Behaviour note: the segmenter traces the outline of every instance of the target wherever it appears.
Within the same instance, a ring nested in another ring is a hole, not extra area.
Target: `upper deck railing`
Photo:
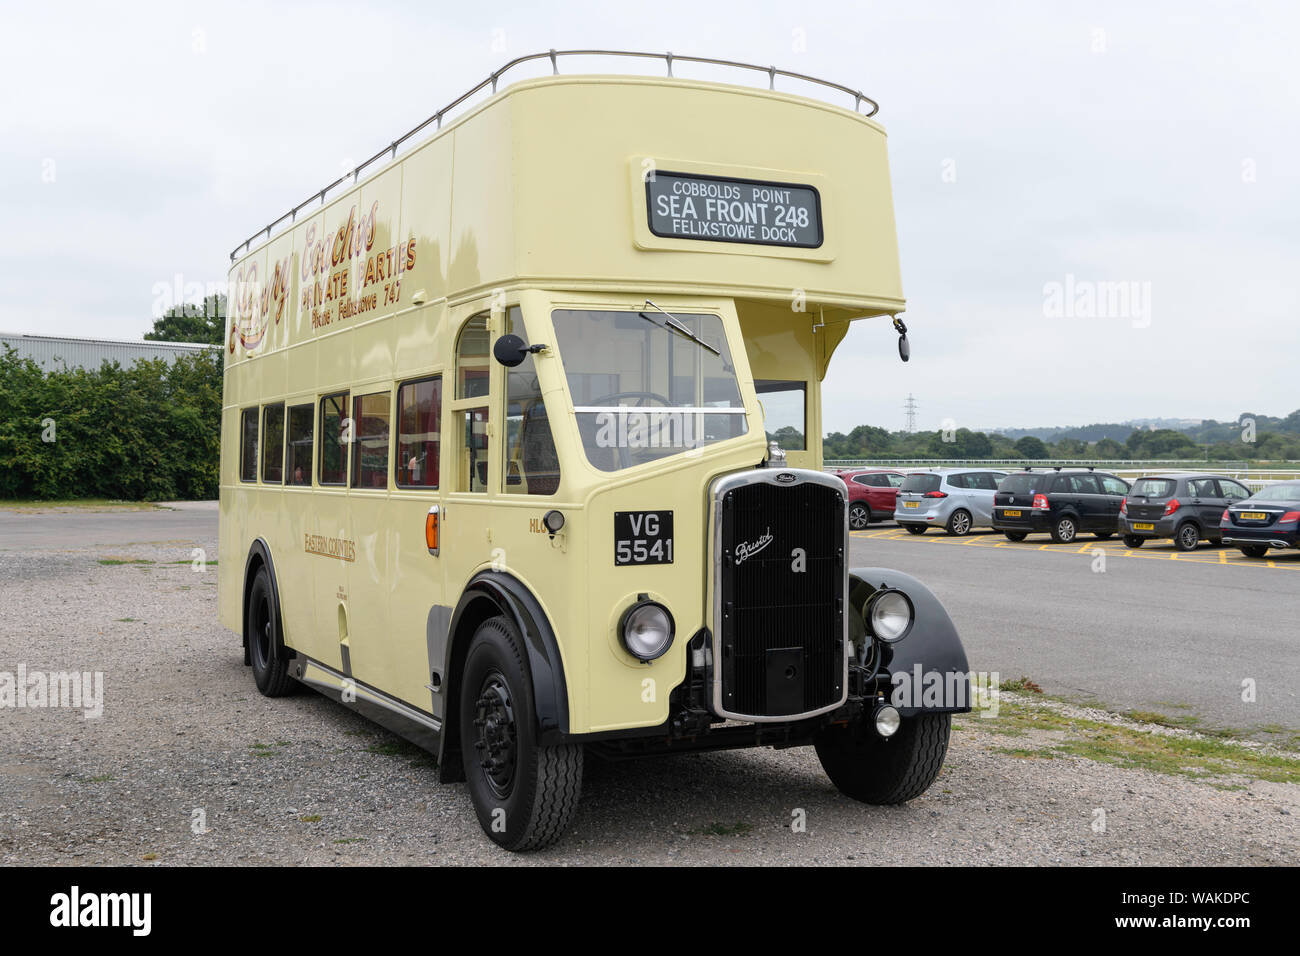
[[[344,183],[358,183],[361,172],[385,157],[394,160],[399,147],[434,123],[440,130],[444,116],[490,85],[493,95],[497,90],[498,81],[505,73],[522,64],[537,60],[550,59],[553,75],[559,75],[558,58],[569,56],[613,56],[665,60],[668,76],[673,77],[673,62],[685,62],[727,67],[762,73],[768,76],[770,90],[774,90],[777,76],[808,82],[853,96],[855,112],[860,112],[863,102],[870,106],[863,116],[873,116],[879,111],[879,104],[861,92],[834,82],[775,67],[722,59],[665,53],[591,49],[553,50],[530,54],[515,58],[360,164],[353,170],[319,190],[237,246],[229,255],[233,262],[241,251],[250,252],[252,242],[262,237],[269,239],[274,229],[287,222],[294,222],[298,213],[316,201],[324,205],[327,194]]]

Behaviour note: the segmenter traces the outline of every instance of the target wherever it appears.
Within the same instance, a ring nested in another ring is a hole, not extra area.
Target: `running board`
[[[430,752],[435,758],[439,758],[442,723],[438,719],[361,682],[342,674],[319,662],[299,654],[290,664],[290,675],[317,691]]]

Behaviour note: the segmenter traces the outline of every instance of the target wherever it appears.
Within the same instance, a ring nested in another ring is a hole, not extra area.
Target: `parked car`
[[[848,469],[836,473],[845,483],[849,493],[848,519],[851,530],[863,530],[874,520],[886,520],[893,517],[897,492],[905,477],[902,472],[882,469]]]
[[[1219,543],[1220,520],[1225,508],[1251,496],[1249,489],[1233,479],[1219,475],[1174,473],[1140,478],[1135,481],[1121,506],[1118,529],[1128,547],[1139,548],[1148,540],[1170,538],[1180,551],[1193,551],[1205,538],[1214,544]]]
[[[924,534],[929,527],[941,526],[951,535],[963,536],[975,527],[991,527],[993,498],[999,481],[1006,476],[1006,472],[972,469],[941,469],[936,471],[911,473],[905,477],[897,495],[894,519],[911,534]]]
[[[1040,471],[1029,469],[1008,475],[1000,484],[995,495],[992,526],[1013,541],[1023,541],[1029,533],[1048,532],[1055,543],[1070,543],[1082,532],[1089,532],[1102,539],[1109,538],[1115,533],[1121,505],[1129,490],[1128,483],[1113,475],[1097,472],[1091,469],[1057,469]]]
[[[1223,511],[1220,523],[1220,535],[1224,544],[1237,546],[1248,557],[1261,557],[1271,549],[1300,548],[1300,482],[1290,481],[1270,485],[1246,499],[1235,502]]]

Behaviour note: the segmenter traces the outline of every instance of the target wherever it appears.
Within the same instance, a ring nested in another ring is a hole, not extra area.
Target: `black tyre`
[[[1018,531],[1007,531],[1003,533],[1007,539],[1014,542],[1021,542],[1026,539],[1028,532]]]
[[[924,525],[910,524],[911,523],[903,525],[909,533],[916,535],[920,535],[925,533],[928,527]]]
[[[500,615],[483,622],[475,632],[465,661],[458,712],[462,755],[471,798],[482,829],[495,843],[512,852],[534,850],[553,844],[564,834],[578,806],[583,768],[583,748],[579,745],[542,746],[537,739],[532,690],[521,641],[514,625]]]
[[[1051,537],[1054,543],[1072,543],[1076,537],[1078,532],[1076,520],[1069,516],[1063,516],[1057,520],[1051,531]]]
[[[249,656],[257,688],[266,697],[287,696],[297,690],[297,682],[288,674],[289,656],[282,642],[279,610],[271,585],[270,573],[264,565],[255,574],[245,608]]]
[[[1108,531],[1102,531],[1100,532],[1094,532],[1094,535],[1097,539],[1104,540],[1111,538],[1114,534],[1114,532]]]
[[[1240,550],[1245,557],[1256,558],[1263,557],[1267,552],[1267,546],[1252,545],[1241,547]]]
[[[1175,548],[1180,551],[1188,552],[1196,550],[1200,541],[1199,529],[1194,523],[1189,521],[1181,525],[1176,531],[1174,537]]]
[[[871,513],[869,507],[863,502],[855,502],[850,505],[848,515],[849,525],[852,530],[862,530],[869,526],[871,519]]]
[[[833,725],[819,732],[814,739],[816,752],[827,775],[840,791],[853,799],[872,804],[897,804],[913,799],[928,789],[940,772],[946,754],[950,730],[950,714],[921,714],[904,719],[892,738],[882,739],[863,720],[847,725]]]
[[[1146,539],[1138,535],[1127,535],[1123,537],[1123,542],[1129,549],[1137,549],[1142,547]]]
[[[949,535],[958,536],[964,536],[970,532],[972,525],[972,518],[969,512],[963,509],[958,509],[952,513],[946,524],[946,530]]]

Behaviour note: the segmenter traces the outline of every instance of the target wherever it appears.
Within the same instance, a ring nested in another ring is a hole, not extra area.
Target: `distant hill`
[[[1256,431],[1300,435],[1300,409],[1283,418],[1244,412],[1234,421],[1220,422],[1210,419],[1135,419],[1118,423],[1100,423],[1081,426],[1063,426],[1016,429],[998,429],[997,432],[1014,441],[1029,435],[1051,443],[1066,439],[1073,439],[1091,443],[1107,438],[1124,443],[1135,430],[1153,430],[1168,429],[1185,433],[1192,441],[1201,444],[1233,441],[1240,439],[1245,419],[1254,419]]]

